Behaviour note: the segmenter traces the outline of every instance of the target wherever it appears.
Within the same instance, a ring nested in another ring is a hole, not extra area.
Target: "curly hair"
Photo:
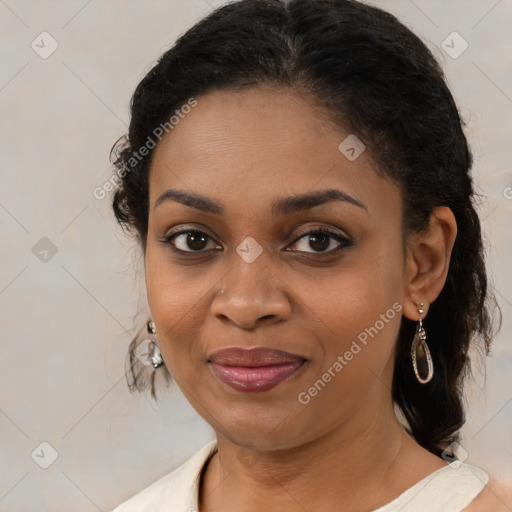
[[[111,157],[119,180],[111,200],[116,219],[124,230],[135,235],[143,251],[146,247],[149,208],[148,173],[153,149],[148,149],[144,157],[134,156],[138,149],[148,145],[152,134],[190,99],[217,89],[236,90],[265,85],[288,88],[308,94],[335,125],[347,129],[362,139],[379,172],[393,180],[400,188],[404,203],[403,236],[426,229],[433,209],[439,206],[449,206],[455,217],[458,229],[444,288],[432,305],[424,322],[437,375],[426,385],[419,384],[412,369],[410,348],[416,324],[403,316],[396,345],[392,396],[409,425],[410,432],[421,446],[440,457],[444,445],[460,439],[459,431],[465,421],[463,382],[470,370],[469,347],[473,345],[488,356],[493,335],[492,309],[500,310],[488,283],[480,221],[475,208],[476,193],[470,173],[472,158],[463,129],[463,123],[440,66],[427,46],[412,32],[387,11],[352,0],[239,0],[217,8],[177,39],[137,86],[131,101],[131,119],[128,132],[113,145]],[[132,389],[146,386],[131,364]],[[132,363],[135,346],[133,341],[129,349]]]

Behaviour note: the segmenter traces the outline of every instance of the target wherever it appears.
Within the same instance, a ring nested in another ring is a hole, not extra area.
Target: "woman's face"
[[[366,152],[345,134],[324,122],[313,104],[289,91],[251,89],[240,92],[217,91],[197,98],[197,104],[156,147],[149,175],[150,207],[145,265],[148,300],[165,364],[189,401],[219,434],[238,445],[250,444],[262,449],[292,448],[341,428],[378,415],[391,407],[391,385],[395,342],[399,329],[406,282],[402,241],[402,197],[397,186],[376,174]],[[328,190],[339,191],[337,200],[291,201],[294,197],[320,193]],[[220,349],[233,348],[264,348],[287,352],[246,352],[242,350],[220,357]],[[170,190],[202,197],[186,204],[171,197]],[[167,242],[163,238],[184,230]],[[203,205],[219,205],[207,212]],[[187,235],[186,230],[197,230],[200,234]],[[318,229],[330,230],[331,234],[318,233]]]

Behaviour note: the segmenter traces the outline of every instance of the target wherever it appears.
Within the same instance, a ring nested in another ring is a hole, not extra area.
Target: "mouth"
[[[306,361],[304,357],[279,350],[261,347],[249,349],[235,347],[220,350],[211,355],[208,360],[214,374],[224,384],[237,391],[246,392],[261,392],[270,390],[280,383],[293,377],[302,367]]]

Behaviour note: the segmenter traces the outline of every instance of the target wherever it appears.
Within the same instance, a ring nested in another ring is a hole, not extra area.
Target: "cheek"
[[[146,286],[148,302],[152,317],[157,327],[157,338],[159,346],[170,372],[177,380],[194,374],[192,367],[198,360],[203,358],[203,348],[198,345],[198,340],[202,339],[200,332],[208,312],[207,298],[211,293],[212,288],[217,280],[211,273],[203,272],[199,279],[197,268],[171,264],[165,250],[148,245],[146,256]]]
[[[358,379],[362,370],[379,374],[392,353],[399,329],[401,317],[401,305],[397,297],[384,290],[379,290],[374,286],[366,286],[353,276],[353,283],[346,282],[343,291],[332,292],[328,301],[324,302],[322,309],[317,308],[312,318],[317,318],[320,330],[316,332],[324,356],[318,359],[320,366],[317,371],[319,375],[334,365],[341,355],[344,377]],[[310,304],[314,304],[313,297]]]
[[[339,280],[330,286],[328,300],[319,293],[309,298],[311,307],[317,306],[310,318],[324,328],[318,334],[318,349],[309,374],[300,389],[297,398],[304,407],[299,412],[306,422],[312,422],[308,435],[320,434],[324,429],[335,426],[339,422],[340,416],[348,416],[363,403],[372,400],[376,408],[381,407],[383,399],[389,392],[394,349],[401,321],[400,295],[395,284],[379,278],[381,271],[374,266],[372,272],[362,272],[347,271],[347,275],[339,274]],[[322,416],[322,424],[315,421]],[[320,309],[317,304],[323,304]]]
[[[327,278],[317,281],[312,278],[300,286],[310,292],[303,298],[313,312],[312,319],[316,319],[319,326],[318,337],[325,355],[322,367],[322,371],[334,364],[338,356],[346,356],[350,366],[371,369],[378,374],[391,354],[397,337],[401,319],[401,305],[403,286],[403,264],[400,244],[381,243],[373,243],[357,253],[354,258]]]

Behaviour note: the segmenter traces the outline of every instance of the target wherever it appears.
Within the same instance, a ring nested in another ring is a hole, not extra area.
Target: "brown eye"
[[[305,240],[302,249],[297,252],[327,253],[336,252],[352,245],[352,242],[346,237],[336,232],[323,228],[317,228],[302,234],[300,238],[293,243],[295,245],[304,238],[306,240],[309,236],[309,241]],[[332,240],[338,241],[338,245],[333,248],[331,247]],[[314,250],[312,251],[307,251],[308,247]]]
[[[202,252],[207,245],[207,242],[212,239],[204,232],[196,230],[183,230],[165,237],[163,241],[172,245],[175,250],[183,252]]]

